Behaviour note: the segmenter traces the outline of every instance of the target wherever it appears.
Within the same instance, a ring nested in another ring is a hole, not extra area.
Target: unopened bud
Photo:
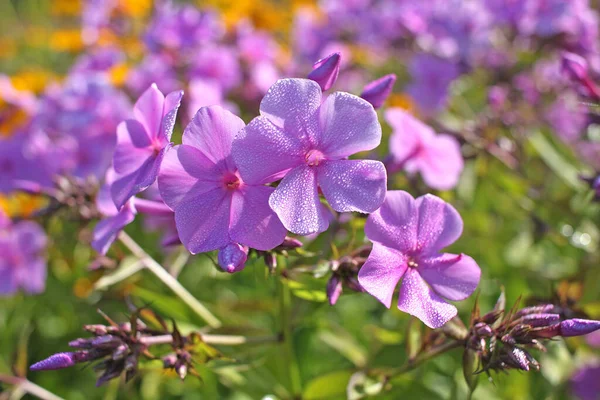
[[[308,74],[308,78],[318,83],[322,90],[325,91],[332,87],[337,79],[339,74],[341,59],[340,53],[334,53],[316,62],[313,66],[313,70]]]
[[[330,306],[331,305],[335,305],[338,299],[342,292],[342,282],[338,276],[336,274],[332,275],[327,284],[326,291]]]
[[[516,318],[531,314],[542,314],[551,313],[555,308],[556,307],[552,304],[546,304],[542,305],[538,305],[534,306],[526,307],[518,311],[515,315]]]
[[[374,108],[378,108],[382,106],[385,102],[391,93],[394,85],[396,81],[396,74],[390,74],[371,82],[364,87],[361,97],[373,105]]]
[[[240,271],[244,269],[247,258],[248,252],[248,247],[241,245],[237,243],[230,243],[224,247],[219,250],[218,257],[218,262],[220,266],[223,270],[227,272],[232,273]]]
[[[571,319],[560,322],[560,335],[564,337],[568,337],[585,335],[593,332],[600,329],[600,321],[581,319]]]

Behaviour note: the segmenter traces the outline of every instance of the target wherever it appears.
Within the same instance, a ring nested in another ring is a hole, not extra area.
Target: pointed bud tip
[[[341,58],[340,53],[334,53],[317,61],[313,66],[313,71],[310,72],[307,77],[312,80],[318,83],[322,90],[325,91],[332,87],[338,77],[340,68]]]
[[[30,371],[35,371],[54,370],[66,368],[75,365],[76,361],[75,360],[74,353],[70,352],[64,353],[58,353],[51,356],[30,366]]]
[[[395,74],[389,74],[371,82],[365,86],[363,91],[360,97],[372,104],[374,108],[380,108],[385,102],[391,93],[397,78]]]
[[[571,319],[560,322],[560,335],[564,337],[568,337],[585,335],[593,332],[600,329],[600,321],[593,320],[579,319]]]

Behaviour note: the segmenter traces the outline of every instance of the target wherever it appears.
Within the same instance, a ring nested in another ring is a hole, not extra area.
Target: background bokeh
[[[492,308],[503,286],[509,303],[536,298],[569,304],[600,320],[599,211],[592,189],[579,175],[592,176],[600,164],[600,126],[596,108],[560,68],[561,52],[571,51],[585,58],[592,82],[600,71],[597,1],[505,1],[330,0],[316,1],[221,0],[154,4],[151,0],[86,1],[82,0],[4,0],[0,2],[0,72],[16,90],[34,96],[38,108],[22,117],[0,118],[0,156],[32,124],[61,138],[73,136],[79,161],[72,173],[84,176],[106,168],[101,160],[85,169],[86,151],[104,148],[87,130],[112,132],[132,102],[153,81],[164,92],[183,88],[186,94],[174,140],[199,106],[217,103],[237,112],[247,123],[256,114],[262,94],[279,77],[305,77],[316,60],[338,50],[342,55],[342,71],[334,89],[359,94],[366,83],[390,72],[399,76],[393,92],[380,113],[384,134],[383,144],[368,156],[385,160],[390,159],[388,142],[392,131],[382,116],[387,107],[401,107],[440,131],[458,138],[466,165],[455,189],[443,191],[428,188],[419,176],[400,171],[390,176],[390,188],[407,190],[414,196],[433,192],[457,207],[464,221],[464,234],[450,251],[467,253],[477,261],[483,273],[477,297],[482,311]],[[205,323],[146,270],[109,287],[99,287],[99,279],[111,272],[110,268],[89,269],[97,254],[89,247],[91,227],[65,217],[43,220],[48,238],[48,276],[44,293],[0,298],[0,373],[24,372],[29,364],[66,349],[67,342],[81,336],[83,324],[103,322],[96,308],[124,321],[128,312],[126,301],[148,305],[166,318],[174,318],[183,331],[202,329]],[[400,366],[405,360],[410,318],[393,307],[389,311],[370,295],[345,291],[335,306],[328,305],[325,289],[329,271],[326,267],[292,272],[292,327],[305,399],[346,399],[349,377],[362,367]],[[287,369],[278,344],[257,344],[218,348],[231,358],[199,367],[203,379],[188,377],[184,382],[162,368],[159,361],[146,363],[137,378],[128,384],[115,380],[97,389],[93,369],[84,367],[27,375],[31,381],[66,399],[291,399]],[[277,287],[260,258],[252,259],[244,271],[231,275],[218,271],[212,254],[192,256],[178,276],[181,283],[225,322],[219,333],[254,336],[277,335],[280,329]],[[541,372],[482,375],[474,399],[571,399],[570,378],[580,368],[600,362],[599,353],[582,338],[552,341],[547,353],[539,353]],[[376,398],[463,399],[468,391],[462,374],[460,350],[439,357],[413,371],[396,378]],[[304,255],[288,260],[295,267],[323,266],[364,241],[364,218],[356,216],[306,244]],[[160,232],[150,231],[139,218],[126,231],[167,267],[186,252],[182,249],[165,251],[159,246]],[[25,216],[44,204],[39,198],[9,191],[0,197],[0,204],[10,215]],[[108,255],[116,264],[129,262],[127,250],[116,244]],[[467,320],[476,298],[457,303],[460,315]],[[0,111],[8,108],[7,92],[0,91]],[[52,162],[67,156],[51,152],[47,156]],[[46,146],[52,150],[64,143],[57,139]]]

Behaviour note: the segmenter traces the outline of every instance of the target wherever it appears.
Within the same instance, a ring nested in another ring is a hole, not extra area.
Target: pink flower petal
[[[163,160],[158,178],[158,185],[161,196],[163,200],[171,209],[175,209],[178,205],[200,194],[216,189],[221,183],[217,179],[219,171],[213,162],[206,157],[202,152],[191,146],[183,145],[179,145],[170,150],[166,155]]]
[[[401,252],[378,243],[374,243],[373,248],[367,260],[358,272],[358,280],[361,286],[370,294],[376,298],[388,308],[390,308],[393,295],[396,287],[399,281],[405,273],[407,269],[406,258]]]
[[[433,292],[427,284],[421,277],[416,268],[409,268],[404,275],[401,285],[398,306],[399,309],[418,318],[429,327],[434,329],[439,328],[455,316],[458,313],[456,307],[446,302],[439,296]]]
[[[454,137],[447,135],[437,135],[428,145],[424,151],[419,162],[420,170],[424,181],[429,187],[440,190],[448,190],[454,188],[457,184],[464,166],[464,162],[462,156],[459,143]]]
[[[168,147],[161,150],[158,154],[154,154],[147,158],[140,168],[127,175],[119,177],[111,186],[111,194],[117,209],[121,209],[124,205],[131,197],[147,188],[155,182],[158,175],[160,166]]]
[[[144,163],[153,153],[151,146],[151,140],[141,123],[136,120],[127,120],[120,123],[117,127],[117,144],[113,159],[113,164],[116,172],[120,174],[128,174],[139,169]]]
[[[269,205],[279,217],[285,228],[294,233],[304,235],[323,232],[328,228],[329,222],[328,213],[326,209],[320,202],[317,186],[315,170],[308,166],[301,165],[291,170],[281,182],[269,199]]]
[[[163,106],[162,122],[161,133],[165,137],[167,141],[170,141],[176,120],[177,112],[181,103],[181,100],[183,96],[183,91],[175,91],[168,94],[165,98]]]
[[[162,118],[163,114],[164,96],[157,87],[154,82],[140,97],[135,104],[133,110],[135,119],[139,121],[144,127],[147,133],[152,139],[156,138],[160,131]]]
[[[184,145],[192,146],[198,149],[210,160],[216,164],[225,163],[227,171],[235,169],[231,155],[232,142],[236,134],[245,127],[244,122],[237,116],[219,106],[201,107],[190,123],[185,129],[182,140]]]
[[[422,278],[431,286],[436,293],[447,299],[455,301],[463,300],[470,296],[476,289],[480,281],[481,271],[476,262],[470,257],[464,254],[458,255],[445,253],[437,257],[421,260],[417,269]]]
[[[327,97],[321,106],[319,115],[322,132],[320,148],[327,157],[334,159],[344,158],[360,151],[372,150],[380,144],[382,132],[376,112],[371,104],[357,96],[343,92],[337,92]]]
[[[231,240],[229,236],[230,211],[231,207],[231,192],[218,188],[211,191],[200,194],[179,204],[175,208],[175,220],[181,241],[189,251],[193,254],[216,250],[227,245]]]
[[[381,162],[372,160],[340,160],[338,161],[328,161],[317,167],[317,181],[326,199],[333,209],[340,212],[348,212],[355,211],[365,213],[373,212],[381,206],[386,194],[386,171],[384,166]]]
[[[274,124],[280,128],[287,130],[291,127],[301,126],[303,122],[315,116],[321,104],[322,93],[318,84],[312,80],[292,78],[290,79],[281,79],[273,84],[262,100],[260,106],[260,114],[268,119]]]
[[[232,154],[241,176],[246,183],[253,184],[261,184],[273,182],[279,179],[292,168],[305,162],[304,158],[308,148],[299,138],[288,134],[263,117],[257,117],[252,120],[235,138],[232,148]]]
[[[269,206],[269,197],[274,191],[273,187],[261,186],[245,186],[233,193],[230,227],[230,233],[232,240],[241,244],[260,250],[270,250],[282,243],[287,232],[275,213]]]
[[[432,254],[455,242],[460,237],[463,227],[463,223],[461,218],[457,211],[449,204],[438,197],[430,194],[427,194],[416,199],[418,210],[418,218],[417,249],[423,254]]]
[[[416,246],[418,216],[416,202],[410,194],[404,191],[388,191],[386,195],[385,200],[379,209],[374,212],[368,217],[365,227],[366,236],[373,242],[378,242],[388,247],[396,249],[405,253],[411,252]]]

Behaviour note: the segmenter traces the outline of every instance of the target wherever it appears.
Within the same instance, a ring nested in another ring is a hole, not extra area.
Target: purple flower
[[[570,383],[572,392],[581,400],[600,400],[600,364],[595,364],[587,365],[577,370],[571,378]]]
[[[417,317],[431,328],[439,328],[457,314],[457,309],[452,305],[447,303],[445,299],[456,301],[465,299],[473,293],[480,280],[480,270],[476,262],[469,256],[461,254],[440,253],[441,249],[455,242],[462,232],[463,224],[460,216],[454,208],[438,197],[428,194],[415,199],[409,194],[403,191],[389,191],[381,208],[369,216],[365,228],[366,235],[373,243],[373,249],[358,275],[359,285],[389,308],[398,282],[402,279],[398,305],[399,309]]]
[[[417,104],[422,111],[429,113],[437,112],[444,108],[446,104],[448,95],[448,89],[452,81],[458,77],[460,73],[458,66],[454,63],[428,54],[418,54],[410,61],[409,70],[414,81],[408,86],[407,91]]]
[[[582,105],[575,93],[565,93],[553,103],[549,107],[545,114],[546,119],[557,136],[567,143],[575,143],[581,138],[589,122],[589,120],[586,106]]]
[[[13,295],[20,289],[30,294],[36,294],[44,291],[46,278],[46,259],[41,255],[46,245],[46,235],[40,226],[33,222],[27,221],[12,224],[6,218],[0,216],[0,236],[0,296]]]
[[[324,92],[325,91],[332,87],[338,77],[340,68],[340,53],[334,53],[326,57],[317,61],[313,66],[313,70],[308,74],[307,78],[316,81]]]
[[[398,107],[386,110],[385,119],[393,129],[393,133],[390,138],[390,150],[393,157],[393,168],[403,168],[409,173],[419,172],[428,186],[435,189],[442,190],[452,189],[458,183],[464,164],[458,141],[449,135],[435,133],[434,130]]]
[[[237,271],[242,258],[240,251],[232,251],[237,244],[261,250],[270,250],[283,242],[286,232],[276,215],[268,206],[268,200],[274,189],[259,183],[244,181],[239,175],[237,166],[231,155],[232,142],[235,135],[245,126],[242,120],[219,106],[202,107],[183,132],[183,144],[175,147],[165,156],[158,179],[161,196],[167,205],[174,210],[177,228],[182,242],[192,254],[220,249],[224,253],[219,256],[222,269]]]
[[[154,83],[143,93],[134,106],[134,119],[128,119],[117,126],[117,134],[118,142],[113,161],[115,171],[120,175],[112,185],[111,190],[112,198],[119,209],[126,203],[128,199],[150,186],[157,178],[160,165],[166,152],[170,146],[170,140],[183,91],[172,92],[165,97],[158,89]]]
[[[346,160],[348,156],[361,151],[371,150],[379,145],[381,138],[381,128],[372,105],[357,96],[342,92],[333,93],[322,102],[322,92],[317,82],[305,79],[283,79],[276,82],[261,101],[260,110],[261,114],[239,133],[234,142],[232,153],[244,182],[255,185],[261,185],[283,179],[270,197],[269,204],[279,217],[284,226],[293,233],[305,235],[324,231],[328,227],[330,214],[319,198],[319,188],[333,209],[340,212],[356,211],[366,213],[376,210],[381,204],[385,196],[386,184],[386,173],[382,162],[370,160]]]

